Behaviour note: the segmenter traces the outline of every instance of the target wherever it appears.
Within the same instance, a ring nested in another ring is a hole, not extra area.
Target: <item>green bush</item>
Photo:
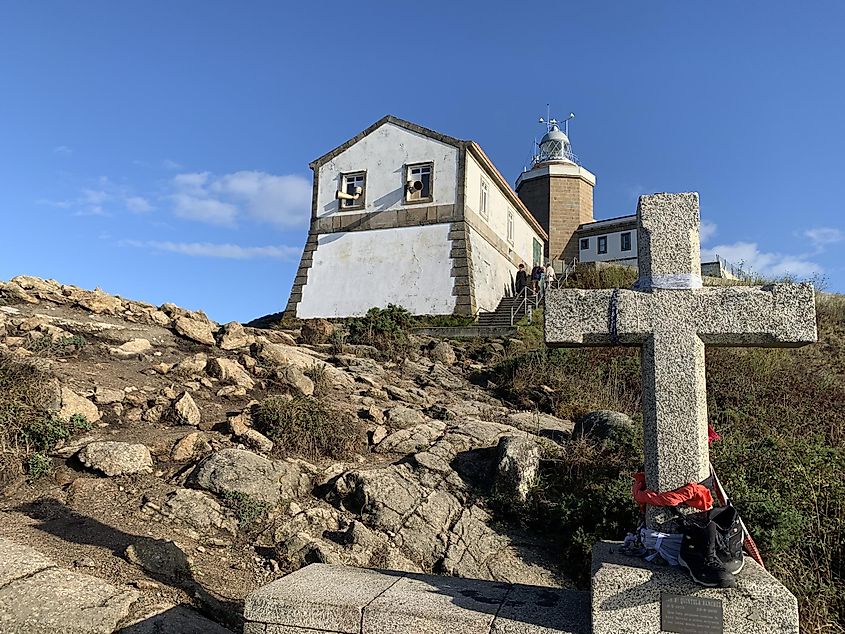
[[[47,475],[52,472],[53,465],[52,460],[45,452],[35,452],[28,457],[27,464],[27,472],[29,481],[34,482]]]
[[[57,406],[57,391],[54,377],[38,365],[17,359],[9,355],[0,354],[0,449],[7,451],[17,450],[21,434],[31,426],[51,415],[50,408]]]
[[[363,432],[357,418],[344,411],[331,407],[323,399],[315,397],[300,397],[289,400],[279,396],[274,396],[266,399],[256,407],[253,416],[256,429],[273,440],[278,451],[316,458],[328,456],[339,459],[347,458],[359,448],[363,438]]]
[[[350,343],[371,345],[384,352],[396,354],[404,352],[408,345],[408,332],[413,323],[413,319],[411,315],[405,308],[391,304],[384,309],[376,307],[371,308],[364,317],[350,319],[347,323]]]
[[[265,517],[270,508],[266,502],[256,499],[249,495],[238,491],[226,491],[223,495],[224,504],[234,513],[238,521],[239,527],[243,528],[253,524]]]
[[[64,420],[53,414],[50,414],[33,420],[19,431],[18,438],[19,444],[23,445],[27,451],[34,449],[39,452],[49,451],[56,447],[60,442],[68,440],[76,433],[91,430],[91,425],[84,416],[77,414],[72,415],[69,420]]]
[[[636,268],[620,266],[599,266],[592,264],[578,264],[565,282],[560,287],[569,288],[598,289],[607,288],[630,288],[636,281],[638,277],[638,272]]]

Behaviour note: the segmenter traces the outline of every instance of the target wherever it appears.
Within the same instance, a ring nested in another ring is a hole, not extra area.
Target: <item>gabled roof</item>
[[[309,166],[312,170],[331,160],[350,147],[385,124],[390,123],[410,131],[461,149],[466,142],[447,135],[442,134],[424,127],[391,115],[387,115],[382,118],[355,136],[329,152],[311,162]]]
[[[508,182],[501,174],[477,143],[470,140],[462,140],[435,131],[392,115],[387,115],[382,118],[355,136],[329,152],[311,162],[308,167],[315,170],[382,126],[389,123],[454,147],[463,152],[469,151],[479,162],[488,174],[506,194],[510,201],[531,226],[543,239],[548,240],[548,235],[542,227],[513,190]]]

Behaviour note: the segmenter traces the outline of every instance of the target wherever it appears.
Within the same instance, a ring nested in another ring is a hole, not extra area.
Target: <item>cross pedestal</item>
[[[697,193],[642,195],[637,210],[639,279],[636,289],[589,290],[563,289],[548,291],[545,313],[545,339],[549,346],[567,347],[624,345],[640,347],[646,484],[649,489],[662,492],[708,478],[709,470],[705,368],[705,346],[801,346],[816,340],[814,292],[812,284],[775,284],[768,286],[703,287],[700,273],[699,206]],[[652,511],[647,521],[654,527],[666,518]]]

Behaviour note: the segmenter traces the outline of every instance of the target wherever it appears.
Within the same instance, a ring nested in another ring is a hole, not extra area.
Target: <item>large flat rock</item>
[[[566,589],[518,585],[499,582],[390,571],[369,570],[322,564],[312,564],[257,590],[247,597],[244,614],[246,622],[244,634],[455,634],[587,634],[589,609],[586,594]]]
[[[660,632],[661,614],[661,595],[665,593],[687,597],[700,597],[722,600],[725,634],[798,634],[799,626],[797,600],[781,583],[755,562],[747,557],[744,569],[737,577],[737,587],[728,589],[706,588],[694,583],[685,570],[675,567],[651,565],[643,560],[618,553],[620,543],[600,542],[594,546],[592,557],[592,624],[594,634],[639,634]]]
[[[132,605],[141,595],[136,591],[117,587],[98,578],[58,568],[51,560],[33,549],[0,537],[0,632],[18,632],[32,634],[111,634],[127,616]]]

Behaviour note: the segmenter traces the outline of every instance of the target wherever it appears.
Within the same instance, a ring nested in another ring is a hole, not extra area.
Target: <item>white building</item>
[[[531,168],[519,175],[514,192],[476,142],[456,139],[388,115],[354,137],[310,164],[314,177],[310,232],[284,314],[301,318],[362,316],[369,308],[397,304],[418,315],[472,315],[495,310],[504,296],[512,294],[517,266],[523,262],[529,271],[534,264],[551,261],[559,272],[572,263],[601,261],[637,266],[636,214],[598,221],[592,216],[595,176],[577,162],[566,134],[554,119],[546,122],[547,132],[538,144]],[[722,262],[706,264],[705,274],[726,276]]]
[[[520,262],[530,269],[533,263],[542,261],[548,235],[476,143],[456,139],[388,115],[353,138],[310,164],[314,174],[311,228],[285,313],[299,318],[357,316],[373,307],[399,304],[414,314],[467,315],[494,310],[503,296],[512,292],[514,277]]]

